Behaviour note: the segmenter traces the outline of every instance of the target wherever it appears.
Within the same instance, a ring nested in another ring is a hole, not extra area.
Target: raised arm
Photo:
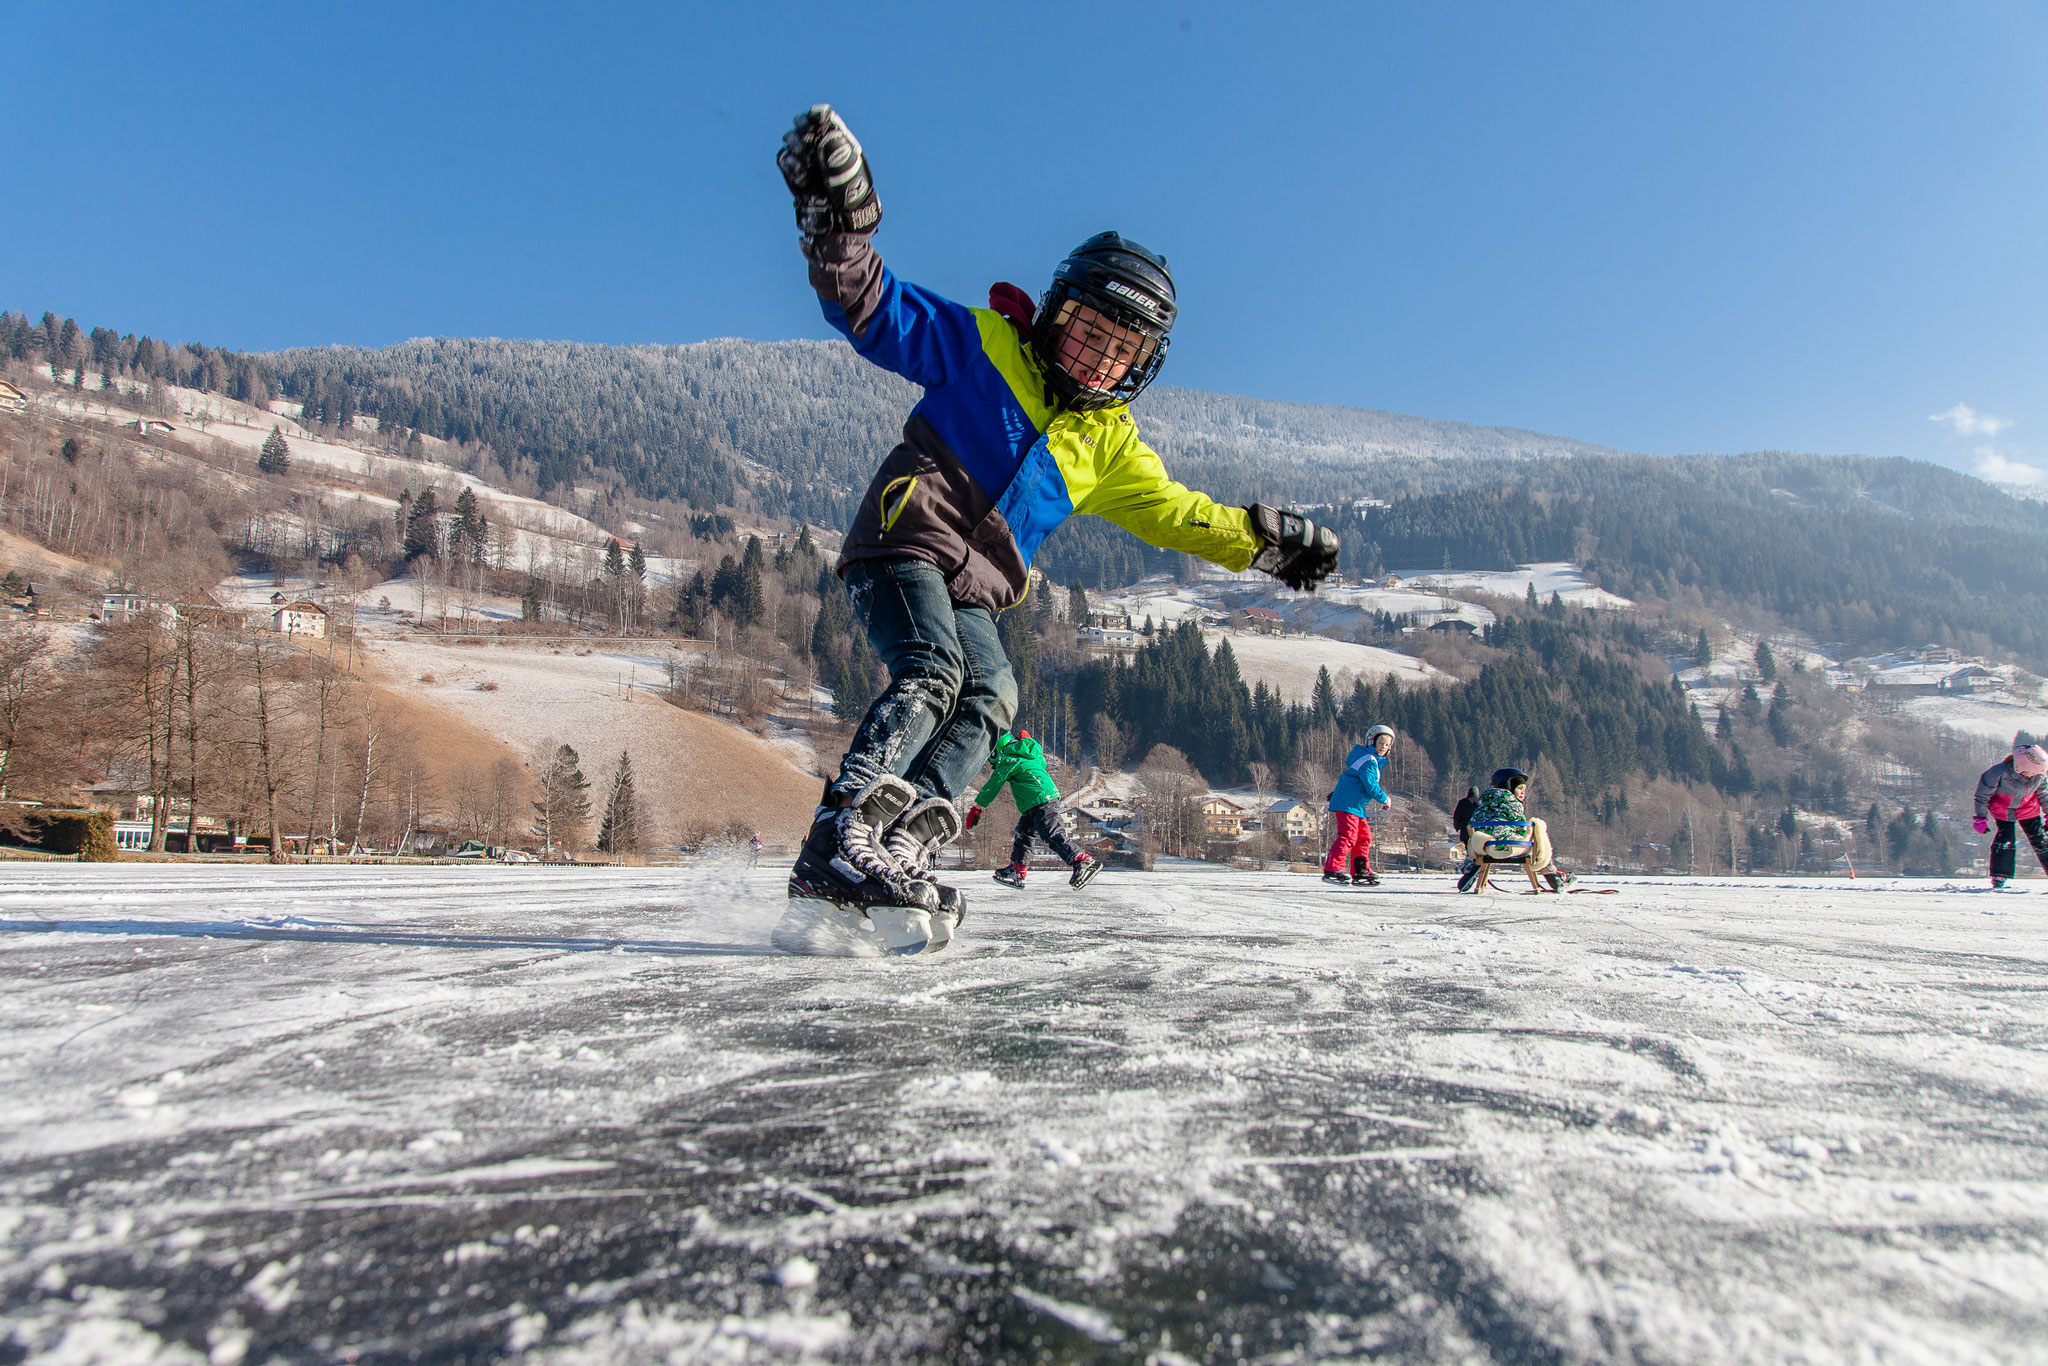
[[[776,159],[792,194],[812,285],[820,298],[826,319],[867,359],[928,388],[948,383],[964,361],[980,353],[979,327],[971,310],[931,292],[898,280],[883,262],[872,241],[882,213],[864,152],[845,124],[829,106],[818,105],[797,118]]]

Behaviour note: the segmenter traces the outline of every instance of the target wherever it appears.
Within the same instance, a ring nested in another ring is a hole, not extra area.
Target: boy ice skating
[[[1365,742],[1354,746],[1327,804],[1337,827],[1323,868],[1323,881],[1340,885],[1376,886],[1379,881],[1370,859],[1372,835],[1366,816],[1368,802],[1377,802],[1384,808],[1391,804],[1379,778],[1382,762],[1392,747],[1395,735],[1391,727],[1379,724],[1367,730]]]
[[[2016,826],[2025,833],[2044,870],[2048,872],[2048,839],[2044,839],[2040,796],[2048,782],[2048,754],[2031,733],[2022,731],[2016,735],[2011,755],[1982,773],[1975,794],[1973,828],[1980,834],[1987,833],[1993,821],[1997,829],[1988,857],[1991,887],[1999,888],[2016,874]]]
[[[1487,860],[1521,862],[1533,887],[1547,886],[1551,892],[1561,892],[1570,878],[1553,865],[1553,853],[1545,821],[1527,816],[1525,802],[1530,780],[1525,772],[1511,767],[1496,770],[1470,817],[1466,845],[1469,858],[1458,879],[1459,892],[1481,890]]]
[[[1013,847],[1009,865],[993,874],[996,881],[1019,888],[1024,885],[1032,839],[1042,839],[1071,869],[1070,885],[1084,887],[1100,869],[1100,863],[1076,844],[1070,834],[1068,813],[1059,805],[1060,795],[1047,770],[1041,746],[1024,730],[1000,742],[988,759],[993,773],[974,798],[964,825],[970,830],[1007,782],[1020,815],[1013,832]]]
[[[1259,568],[1297,589],[1310,589],[1336,567],[1337,537],[1299,514],[1266,506],[1226,507],[1173,481],[1141,438],[1126,405],[1158,374],[1178,308],[1166,260],[1111,231],[1092,236],[1060,263],[1037,307],[1013,284],[991,289],[991,309],[969,308],[899,279],[884,265],[871,240],[882,215],[861,147],[836,113],[821,104],[798,118],[777,159],[794,198],[809,274],[827,319],[866,358],[926,390],[868,488],[845,541],[837,571],[891,681],[861,722],[790,875],[790,895],[849,906],[931,908],[957,915],[959,894],[930,880],[931,857],[961,830],[955,803],[1015,714],[1017,689],[993,616],[1024,599],[1032,556],[1058,523],[1077,512],[1103,516],[1153,545],[1185,551],[1232,569]]]

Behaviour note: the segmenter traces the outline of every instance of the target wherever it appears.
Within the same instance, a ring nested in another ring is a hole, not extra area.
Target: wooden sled
[[[1540,893],[1546,890],[1541,883],[1538,872],[1533,868],[1530,861],[1535,851],[1533,841],[1488,840],[1479,853],[1473,856],[1479,867],[1470,892],[1475,895],[1484,893],[1488,888],[1492,866],[1504,864],[1518,864],[1527,877],[1533,891]]]

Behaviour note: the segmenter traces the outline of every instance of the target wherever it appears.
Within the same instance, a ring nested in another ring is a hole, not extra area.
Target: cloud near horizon
[[[2013,425],[2010,421],[1987,414],[1979,413],[1960,401],[1949,410],[1930,416],[1928,420],[1948,425],[1958,436],[1994,436]]]
[[[1979,447],[1976,453],[1978,457],[1975,472],[1978,477],[1992,483],[2021,484],[2036,484],[2048,482],[2048,472],[2036,466],[2009,459],[1993,447]]]

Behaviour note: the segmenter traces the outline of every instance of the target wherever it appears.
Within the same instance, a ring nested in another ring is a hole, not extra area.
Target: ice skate
[[[1026,870],[1022,865],[1011,864],[997,870],[993,875],[995,881],[1016,889],[1021,889],[1025,886]]]
[[[1332,870],[1325,870],[1320,880],[1326,884],[1349,888],[1352,884],[1352,879],[1343,872]]]
[[[1091,856],[1085,855],[1074,865],[1070,880],[1070,886],[1077,890],[1086,886],[1101,870],[1101,861]]]
[[[821,807],[788,879],[790,906],[772,937],[776,946],[788,952],[838,954],[912,954],[924,951],[932,940],[931,913],[937,898],[930,885],[907,876],[885,848],[880,833],[916,799],[915,789],[897,777],[883,776],[863,787],[849,807]]]
[[[918,802],[906,809],[888,829],[883,841],[885,850],[909,878],[932,889],[935,905],[931,913],[931,940],[925,952],[935,952],[947,946],[964,917],[965,898],[958,889],[938,882],[932,868],[938,852],[954,842],[963,831],[959,811],[949,800],[933,797]]]

